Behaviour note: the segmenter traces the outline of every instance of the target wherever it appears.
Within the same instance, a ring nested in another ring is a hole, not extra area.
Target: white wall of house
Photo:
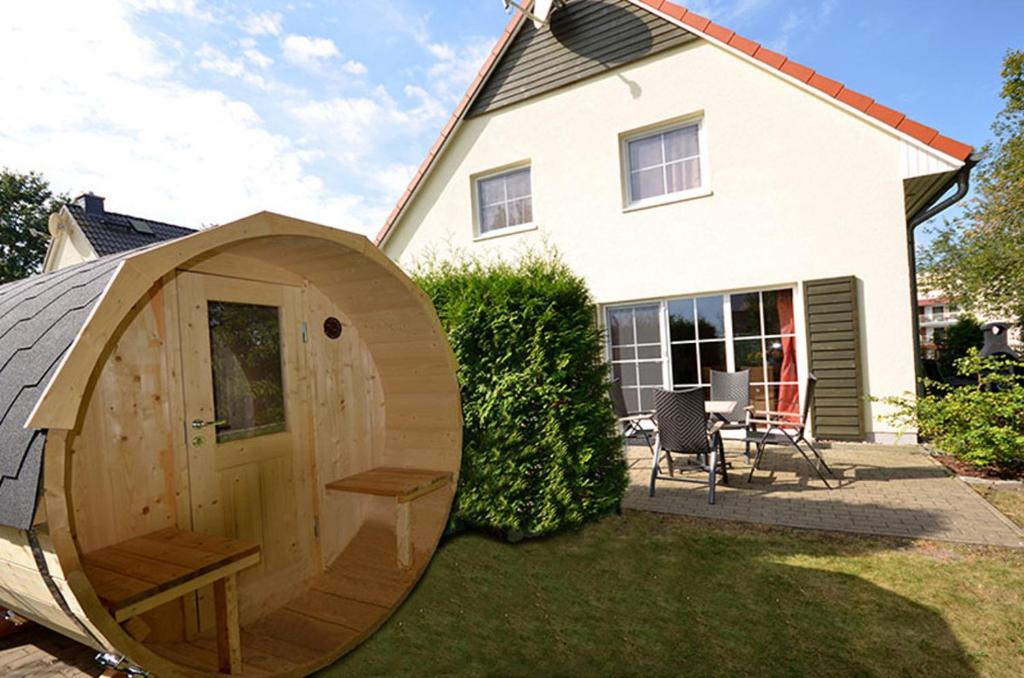
[[[97,258],[97,254],[85,235],[72,218],[63,211],[50,216],[49,229],[51,236],[51,243],[44,261],[43,272],[51,272]]]
[[[801,381],[807,364],[800,281],[854,274],[861,282],[861,340],[867,393],[874,396],[895,395],[914,390],[914,338],[902,184],[904,145],[899,138],[714,45],[702,41],[464,123],[384,245],[384,251],[408,269],[430,253],[447,258],[459,251],[481,257],[513,257],[526,249],[554,245],[574,271],[585,277],[597,302],[603,305],[647,299],[792,285],[796,287]],[[691,116],[703,118],[707,195],[639,210],[626,209],[620,142],[624,133]],[[495,169],[527,160],[531,167],[535,229],[499,237],[474,239],[473,177]],[[870,403],[868,429],[879,439],[893,439],[894,427],[877,419],[886,408]]]

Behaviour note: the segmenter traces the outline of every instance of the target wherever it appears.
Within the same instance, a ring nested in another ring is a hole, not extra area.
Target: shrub
[[[954,324],[947,329],[944,339],[939,343],[938,352],[938,359],[942,372],[947,375],[955,373],[957,361],[967,356],[971,348],[981,349],[984,342],[984,334],[979,323],[973,316],[964,315]]]
[[[518,264],[465,261],[461,263],[430,262],[416,274],[417,281],[432,299],[458,360],[464,419],[464,437],[461,476],[453,510],[451,529],[467,527],[534,536],[581,524],[618,507],[628,482],[621,441],[607,394],[608,372],[603,356],[603,343],[587,288],[555,255],[526,255]]]
[[[1009,376],[1008,371],[1015,366],[1018,374],[1024,374],[1024,362],[1014,363],[1004,358],[981,358],[977,349],[971,349],[966,357],[957,362],[957,369],[963,377],[977,377],[977,384],[957,387],[931,382],[927,383],[929,395],[887,398],[883,400],[897,408],[888,419],[902,426],[916,426],[920,434],[929,439],[942,451],[980,467],[988,467],[1000,472],[1024,472],[1024,388],[1019,377]]]

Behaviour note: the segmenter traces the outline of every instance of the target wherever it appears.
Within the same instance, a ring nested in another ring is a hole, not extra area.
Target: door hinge
[[[301,327],[301,335],[303,344],[308,343],[309,339],[308,324],[306,321],[303,321]]]

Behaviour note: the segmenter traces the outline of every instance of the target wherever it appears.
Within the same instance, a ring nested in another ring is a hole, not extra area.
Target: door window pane
[[[672,345],[672,360],[673,382],[674,386],[695,385],[700,383],[698,373],[696,343],[691,343]]]
[[[736,368],[738,370],[751,369],[752,382],[764,381],[763,376],[763,365],[762,344],[760,339],[738,340],[734,341],[734,349]]]
[[[644,403],[653,402],[650,395],[651,388],[663,386],[663,365],[661,343],[661,312],[659,304],[646,304],[638,306],[607,309],[606,314],[613,377],[620,380],[629,412],[639,412],[650,407]]]
[[[782,290],[770,291],[762,293],[764,312],[764,334],[768,335],[791,334],[795,333],[792,290]]]
[[[633,312],[631,308],[623,309],[609,309],[607,313],[609,333],[612,345],[617,346],[629,345],[634,343],[633,320]]]
[[[285,430],[285,416],[279,314],[278,307],[210,301],[208,309],[215,419],[226,423],[217,426],[217,442],[257,436]]]
[[[725,339],[723,296],[700,297],[696,301],[698,321],[698,335],[701,340],[717,338]]]
[[[692,298],[682,300],[673,300],[668,303],[668,308],[670,328],[670,337],[672,341],[689,341],[695,339],[694,304]]]
[[[731,308],[733,331],[734,335],[739,337],[748,336],[757,336],[761,334],[759,295],[756,291],[752,293],[735,294],[731,295]]]
[[[656,344],[660,342],[660,308],[656,305],[651,306],[637,307],[635,312],[636,330],[636,340],[638,344]]]
[[[728,371],[727,366],[725,341],[717,341],[713,342],[700,342],[700,353],[702,376],[702,384],[710,384],[710,371]]]

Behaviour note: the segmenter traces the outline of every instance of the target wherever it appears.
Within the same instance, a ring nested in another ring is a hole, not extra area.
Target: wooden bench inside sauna
[[[100,650],[119,654],[156,675],[302,675],[329,664],[374,632],[402,602],[423,572],[445,526],[460,463],[461,417],[455,361],[429,300],[396,266],[363,237],[266,212],[148,249],[116,255],[0,288],[0,442],[0,604]]]

